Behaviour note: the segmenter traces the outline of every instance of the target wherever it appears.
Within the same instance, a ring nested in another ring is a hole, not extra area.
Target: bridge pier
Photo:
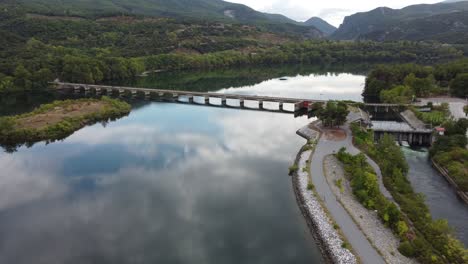
[[[190,103],[194,103],[194,96],[192,95],[188,95],[188,102]]]
[[[132,98],[136,98],[137,94],[137,91],[133,90],[131,90],[131,96]]]
[[[90,87],[88,86],[84,86],[84,88],[85,92],[89,92],[90,91]]]
[[[258,105],[259,109],[263,110],[264,108],[264,106],[263,101],[258,101]]]
[[[227,106],[227,99],[224,97],[222,97],[221,100],[221,105],[223,106]]]
[[[210,97],[209,96],[205,96],[204,99],[204,103],[207,105],[211,104],[210,103]]]
[[[245,103],[243,99],[239,99],[239,107],[241,108],[245,108]]]
[[[284,111],[284,106],[283,102],[279,102],[279,111]]]
[[[149,100],[151,97],[151,93],[147,91],[145,91],[144,94],[144,98],[145,100]]]
[[[295,103],[294,107],[294,111],[297,112],[301,110],[302,108],[303,103],[301,102],[297,103]]]

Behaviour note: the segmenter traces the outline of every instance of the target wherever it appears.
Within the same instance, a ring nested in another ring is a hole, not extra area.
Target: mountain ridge
[[[424,4],[408,6],[401,9],[393,9],[386,7],[380,7],[367,12],[362,12],[346,17],[341,25],[331,37],[332,39],[341,40],[367,39],[366,36],[376,36],[375,32],[394,32],[399,30],[402,26],[406,27],[403,31],[407,33],[415,30],[412,23],[418,23],[420,19],[430,20],[431,17],[447,14],[452,14],[459,12],[468,11],[468,1],[461,1],[463,2],[449,3]],[[431,40],[430,35],[437,35],[442,32],[436,32],[436,27],[431,31],[425,31],[430,34],[426,39]],[[379,40],[386,40],[381,33]],[[371,38],[373,41],[378,39]],[[464,24],[460,20],[459,23]],[[456,20],[454,23],[457,24]]]
[[[303,22],[303,24],[309,26],[313,26],[315,27],[327,35],[327,36],[330,35],[336,31],[337,29],[336,27],[330,24],[322,18],[314,16],[307,20],[308,21]]]

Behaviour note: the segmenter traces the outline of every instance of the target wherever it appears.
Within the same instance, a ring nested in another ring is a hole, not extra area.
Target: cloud
[[[231,0],[229,1],[247,5],[255,9],[263,12],[283,14],[298,21],[303,21],[313,16],[318,16],[326,20],[333,25],[338,26],[341,24],[345,16],[351,15],[357,12],[362,12],[371,10],[381,6],[386,6],[392,8],[401,8],[410,5],[425,3],[436,3],[441,1],[439,0],[429,0],[425,1],[411,0],[394,0],[390,2],[386,0],[365,0],[357,2],[357,1],[334,0],[322,1],[300,0]]]

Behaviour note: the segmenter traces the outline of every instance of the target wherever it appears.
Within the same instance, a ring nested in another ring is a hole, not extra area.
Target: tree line
[[[371,71],[367,77],[363,94],[368,102],[375,101],[379,101],[391,103],[408,103],[415,97],[424,97],[434,95],[450,95],[464,98],[468,96],[468,59],[462,59],[432,66],[413,64],[380,65]]]
[[[383,43],[375,44],[368,42],[346,43],[340,43],[324,41],[310,41],[294,44],[285,44],[281,46],[256,50],[256,52],[246,53],[242,51],[233,50],[202,54],[183,54],[175,53],[135,57],[128,57],[116,56],[112,49],[97,48],[81,50],[82,49],[51,45],[32,38],[10,58],[0,62],[0,91],[23,90],[37,89],[46,86],[47,82],[58,78],[64,81],[86,83],[93,83],[110,82],[135,78],[145,70],[169,70],[208,69],[237,66],[256,65],[310,64],[317,63],[344,62],[358,62],[362,61],[373,62],[414,60],[413,56],[405,55],[401,49],[405,47],[419,53],[416,58],[423,59],[427,55],[424,51],[440,53],[450,57],[456,54],[432,47],[427,47],[422,44]]]

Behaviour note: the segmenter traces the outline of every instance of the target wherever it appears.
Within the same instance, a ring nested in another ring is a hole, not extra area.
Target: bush
[[[400,243],[400,245],[398,248],[399,252],[405,256],[410,258],[415,257],[416,253],[414,248],[412,244],[408,241],[403,241],[405,242]]]
[[[298,166],[297,164],[293,164],[293,165],[289,167],[289,175],[293,175],[292,174],[297,172],[298,170]]]

